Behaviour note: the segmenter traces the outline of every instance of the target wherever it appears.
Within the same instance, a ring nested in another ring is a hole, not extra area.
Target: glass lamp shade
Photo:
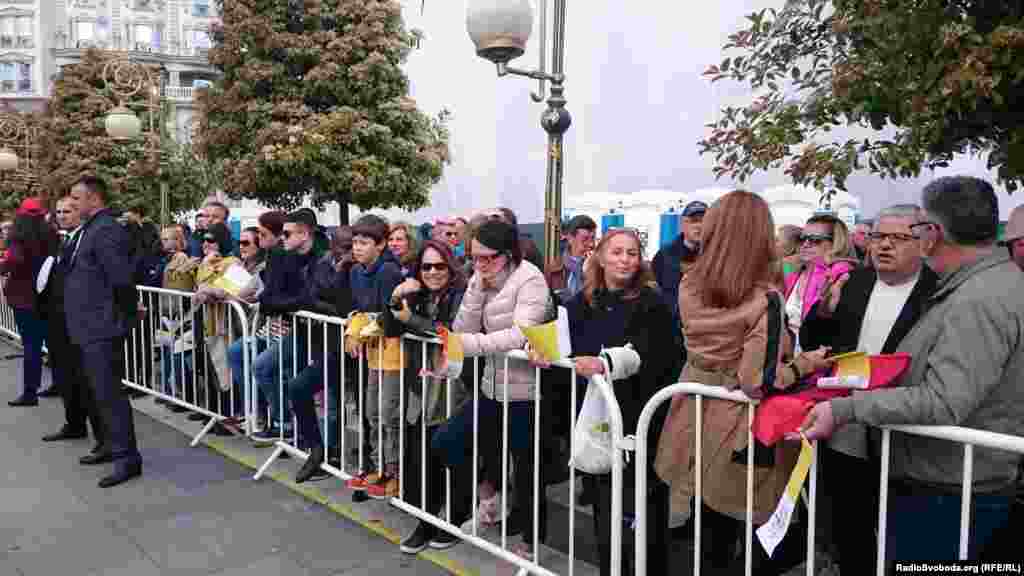
[[[105,122],[105,126],[108,136],[115,139],[131,139],[137,137],[141,131],[141,121],[131,110],[119,106],[111,111],[107,116]]]
[[[0,171],[10,171],[17,170],[19,163],[19,158],[15,152],[6,147],[4,148],[0,148]]]
[[[528,39],[532,31],[533,13],[529,0],[468,0],[466,21],[468,34],[474,43],[479,56],[496,63],[505,63],[524,54]]]

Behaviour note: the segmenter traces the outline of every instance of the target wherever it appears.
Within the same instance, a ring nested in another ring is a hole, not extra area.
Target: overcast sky
[[[743,15],[766,6],[781,6],[782,0],[746,0],[712,3],[705,12],[681,2],[568,2],[565,95],[574,121],[565,143],[565,196],[596,192],[627,193],[645,189],[666,189],[684,192],[714,186],[732,186],[733,182],[713,180],[710,159],[698,155],[696,145],[720,103],[746,99],[746,90],[739,86],[712,86],[700,76],[708,64],[717,62],[726,37],[743,25]],[[414,95],[424,110],[433,113],[444,107],[454,113],[451,127],[453,160],[433,195],[431,207],[413,216],[416,221],[450,212],[466,214],[482,208],[505,204],[518,211],[522,222],[540,222],[543,210],[546,136],[538,122],[545,105],[532,102],[528,93],[537,90],[537,82],[513,77],[497,78],[492,64],[476,56],[465,29],[465,1],[428,0],[421,15],[420,0],[402,0],[407,26],[422,30],[426,37],[407,65]],[[917,200],[921,185],[936,175],[969,174],[990,177],[981,159],[961,158],[949,168],[916,180],[885,181],[865,174],[849,180],[850,191],[861,198],[862,214],[868,218],[884,205]],[[536,16],[528,53],[513,63],[519,67],[536,67],[539,22]],[[745,185],[755,191],[788,182],[782,174],[763,174]],[[1000,197],[1002,217],[1024,200],[1024,193]]]

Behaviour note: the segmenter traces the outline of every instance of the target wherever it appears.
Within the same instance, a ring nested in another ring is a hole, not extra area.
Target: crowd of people
[[[65,424],[44,441],[84,438],[90,427],[97,443],[82,464],[115,463],[100,485],[110,487],[142,474],[124,376],[162,394],[158,400],[176,412],[205,407],[189,417],[206,421],[210,411],[233,416],[211,427],[216,434],[235,434],[244,415],[246,350],[260,414],[251,441],[264,446],[293,437],[309,455],[294,478],[299,483],[328,477],[323,464],[344,467],[337,422],[342,406],[359,400],[363,444],[349,486],[356,500],[399,497],[458,526],[476,517],[484,526],[506,521],[514,553],[535,559],[534,525],[541,543],[547,536],[546,497],[537,498],[534,484],[561,481],[567,461],[557,453],[571,434],[570,390],[599,373],[610,379],[629,434],[649,399],[664,387],[681,380],[741,391],[755,400],[804,388],[831,369],[839,352],[910,353],[911,366],[897,386],[819,403],[802,426],[808,438],[822,440],[822,514],[843,574],[871,573],[878,497],[878,427],[892,424],[955,425],[1024,436],[1024,293],[1024,207],[1014,210],[1003,242],[996,241],[1000,207],[991,185],[974,177],[940,178],[924,188],[920,205],[892,205],[852,231],[832,214],[815,214],[802,227],[775,227],[767,203],[756,194],[734,190],[710,205],[692,201],[682,212],[682,234],[647,263],[639,231],[614,227],[600,235],[593,219],[578,215],[563,227],[562,258],[546,263],[507,207],[416,226],[370,214],[327,232],[310,209],[265,212],[235,240],[226,224],[231,212],[220,201],[205,204],[191,228],[177,224],[158,231],[138,208],[116,215],[107,207],[111,197],[103,180],[86,176],[57,201],[53,216],[36,198],[23,201],[4,240],[0,271],[25,349],[23,393],[10,406],[36,406],[45,342],[56,388],[65,403]],[[747,450],[755,453],[754,524],[763,525],[780,499],[800,447],[795,442],[747,446],[747,407],[726,400],[703,399],[702,447],[695,447],[695,399],[679,395],[657,412],[648,440],[651,459],[645,511],[635,510],[635,461],[626,464],[623,514],[647,522],[648,574],[669,573],[669,511],[692,510],[696,473],[703,475],[701,558],[705,569],[734,573],[745,561],[735,545],[745,537]],[[954,444],[895,434],[886,546],[888,559],[951,559],[957,547],[962,457]],[[971,557],[996,554],[1011,517],[1021,458],[979,447],[975,451]],[[559,305],[566,307],[576,378],[531,351],[524,361],[503,354],[528,348],[522,329],[554,320]],[[592,507],[602,575],[610,574],[611,475],[585,475],[581,500]],[[798,521],[773,556],[753,545],[755,575],[781,574],[805,556],[806,523]],[[458,537],[423,521],[400,545],[407,554],[456,545]],[[435,337],[441,329],[469,359],[462,365],[449,361],[445,347],[402,336]],[[242,266],[251,280],[234,294],[220,282],[233,266]],[[254,330],[245,337],[227,302],[240,304]],[[623,573],[632,573],[633,537],[623,536]],[[695,450],[703,450],[702,470],[695,470]],[[317,415],[318,401],[327,415],[326,430]],[[319,316],[339,320],[313,326]]]

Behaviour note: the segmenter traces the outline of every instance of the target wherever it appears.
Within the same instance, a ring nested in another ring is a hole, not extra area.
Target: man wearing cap
[[[1011,213],[1002,244],[1007,247],[1012,258],[1021,269],[1024,270],[1024,205],[1016,207]]]
[[[693,201],[686,205],[682,214],[682,232],[669,246],[658,251],[652,262],[652,266],[656,280],[669,306],[678,325],[679,321],[678,287],[686,267],[694,261],[699,252],[703,217],[708,208],[707,204],[699,201]]]
[[[593,219],[585,215],[577,215],[570,220],[564,229],[564,233],[567,240],[567,249],[562,255],[560,260],[549,262],[545,269],[545,275],[549,288],[555,291],[563,304],[569,302],[576,294],[582,290],[584,282],[584,272],[583,267],[585,259],[594,250],[597,225]]]

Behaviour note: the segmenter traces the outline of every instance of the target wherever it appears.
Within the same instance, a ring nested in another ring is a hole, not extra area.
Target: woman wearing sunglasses
[[[408,340],[405,344],[405,357],[409,359],[409,374],[414,376],[406,379],[406,419],[404,453],[401,472],[405,501],[434,514],[442,512],[446,484],[444,472],[437,450],[431,448],[431,438],[448,416],[459,412],[467,396],[461,378],[444,379],[433,376],[443,364],[441,347]],[[383,323],[386,336],[393,337],[406,333],[428,335],[434,332],[438,324],[451,328],[467,285],[448,244],[428,239],[413,263],[413,276],[398,286],[392,294],[389,307],[385,310]],[[414,555],[426,548],[445,549],[455,544],[458,539],[422,520],[413,533],[402,541],[401,551]],[[458,526],[470,516],[471,477],[466,474],[467,466],[452,468],[450,522]],[[421,498],[422,469],[426,466],[426,499]],[[424,346],[428,348],[424,366]]]
[[[852,257],[852,247],[846,225],[834,215],[813,215],[807,222],[800,237],[800,268],[785,277],[786,314],[790,329],[797,335],[800,331],[800,325],[814,304],[830,293],[833,286],[840,286],[858,264],[857,258]],[[796,349],[800,351],[800,345],[797,339]]]

